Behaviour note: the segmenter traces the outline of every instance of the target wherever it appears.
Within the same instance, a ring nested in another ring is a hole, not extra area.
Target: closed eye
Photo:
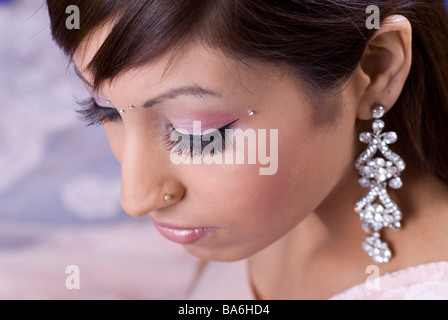
[[[86,122],[88,126],[97,126],[112,122],[122,121],[121,115],[115,108],[107,107],[103,107],[99,106],[93,98],[88,99],[83,101],[76,102],[81,108],[77,110],[77,114],[78,113],[82,121]]]
[[[179,155],[187,155],[191,157],[200,156],[213,155],[216,153],[221,153],[225,151],[225,130],[229,128],[240,119],[238,119],[212,132],[202,135],[198,135],[186,134],[179,131],[172,127],[169,133],[164,139],[165,145],[168,150],[173,150],[173,152]],[[211,142],[215,148],[208,149],[208,154],[206,154],[204,150]],[[172,140],[173,133],[181,140]],[[214,136],[219,136],[221,141],[214,141]]]

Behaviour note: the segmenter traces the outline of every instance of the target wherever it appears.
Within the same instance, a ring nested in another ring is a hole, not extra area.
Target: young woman
[[[47,0],[54,40],[71,59],[78,74],[92,95],[92,100],[80,111],[89,124],[103,124],[115,155],[122,165],[122,206],[129,214],[139,217],[148,215],[162,235],[182,245],[192,254],[206,261],[192,290],[191,298],[325,299],[330,298],[448,298],[448,19],[442,1],[398,0],[377,1],[372,8],[370,1],[152,0],[145,1],[93,0],[73,1]],[[68,28],[78,12],[79,28]],[[71,4],[76,6],[74,11],[66,10]]]

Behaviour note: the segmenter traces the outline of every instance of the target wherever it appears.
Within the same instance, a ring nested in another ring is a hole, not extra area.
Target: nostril
[[[163,191],[168,189],[166,184],[164,189],[156,188],[155,190],[138,194],[138,192],[129,192],[122,191],[121,198],[121,204],[124,211],[128,214],[134,217],[141,217],[149,214],[149,212],[174,205],[185,197],[185,188],[171,187],[169,192]]]
[[[136,209],[136,207],[128,204],[127,203],[122,201],[122,209],[129,215],[135,217],[141,217],[147,214],[147,212],[144,213],[140,210]]]
[[[141,217],[146,215],[152,210],[156,207],[156,205],[153,200],[151,195],[139,195],[132,193],[125,193],[123,192],[121,196],[121,205],[123,210],[129,215],[135,217]]]

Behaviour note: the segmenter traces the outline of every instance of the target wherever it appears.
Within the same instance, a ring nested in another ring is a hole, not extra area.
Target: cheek
[[[107,135],[107,136],[110,147],[115,157],[118,161],[120,163],[121,163],[122,155],[124,144],[124,138],[125,136],[124,127],[122,123],[107,123],[103,125]]]
[[[246,239],[253,237],[253,241],[271,242],[282,236],[315,210],[337,184],[340,180],[349,162],[349,157],[344,150],[350,150],[351,143],[342,143],[351,140],[346,138],[344,133],[335,131],[322,134],[312,130],[300,131],[293,132],[286,131],[284,135],[280,134],[279,139],[278,172],[274,175],[264,176],[259,174],[260,165],[243,165],[230,168],[225,165],[215,170],[209,168],[207,176],[200,176],[198,171],[190,179],[197,179],[194,184],[197,193],[203,195],[203,203],[208,203],[213,214],[212,221],[218,223]],[[302,137],[291,141],[291,136]]]

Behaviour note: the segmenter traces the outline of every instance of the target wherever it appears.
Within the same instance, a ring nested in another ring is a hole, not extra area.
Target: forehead
[[[141,67],[136,68],[124,71],[114,78],[109,87],[119,87],[122,82],[131,83],[138,82],[139,86],[147,88],[153,88],[158,85],[168,82],[172,85],[182,85],[186,82],[191,83],[239,83],[242,87],[246,87],[245,83],[250,83],[266,72],[272,74],[274,69],[253,63],[249,64],[242,63],[226,56],[221,51],[211,48],[207,48],[199,42],[185,44],[179,51],[169,51],[157,57]],[[77,68],[85,79],[92,84],[94,76],[85,70],[108,36],[113,26],[110,22],[94,32],[85,39],[73,56],[73,60]],[[275,73],[280,72],[276,69]]]

